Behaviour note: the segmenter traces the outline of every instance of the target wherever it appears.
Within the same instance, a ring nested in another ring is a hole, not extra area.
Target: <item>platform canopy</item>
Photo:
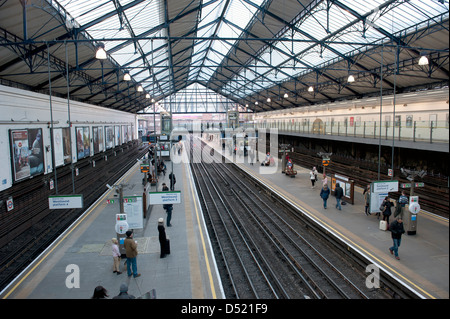
[[[251,112],[270,111],[377,95],[431,89],[449,86],[449,0],[216,0],[9,0],[0,0],[0,83],[39,92],[47,93],[137,114],[155,102],[177,101],[168,97],[195,85],[229,100],[225,107],[233,104]],[[105,60],[96,58],[96,51],[101,46],[106,52]],[[182,113],[194,108],[185,103],[185,108],[172,107]],[[125,73],[132,78],[128,81],[124,80]]]

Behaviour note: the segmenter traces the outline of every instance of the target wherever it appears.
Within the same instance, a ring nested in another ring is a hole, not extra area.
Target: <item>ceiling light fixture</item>
[[[137,88],[138,93],[139,92],[143,92],[143,88],[140,84]]]
[[[348,83],[352,83],[355,82],[355,79],[353,75],[349,75],[348,79],[347,80]]]
[[[106,55],[105,47],[104,43],[100,42],[99,42],[97,46],[96,57],[98,59],[103,60],[107,58],[107,53]]]
[[[285,93],[284,95],[284,99],[285,97],[286,99],[289,97],[288,93]]]
[[[131,79],[131,77],[129,73],[127,71],[124,75],[123,80],[126,81],[130,81]]]
[[[314,88],[315,87],[311,86],[308,88],[308,92],[314,92]]]
[[[269,96],[267,99],[268,104],[269,103],[271,102],[271,98]]]
[[[428,58],[424,55],[420,57],[418,64],[421,66],[428,65],[429,63],[429,62]]]

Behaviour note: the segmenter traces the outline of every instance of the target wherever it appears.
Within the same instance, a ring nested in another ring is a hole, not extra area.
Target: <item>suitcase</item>
[[[169,253],[170,255],[170,239],[166,239],[166,245],[164,247],[164,254],[168,255]]]
[[[381,220],[379,224],[379,229],[385,231],[387,230],[387,222],[383,220]]]

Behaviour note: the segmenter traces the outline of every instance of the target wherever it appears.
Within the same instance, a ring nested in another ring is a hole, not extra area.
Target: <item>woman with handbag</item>
[[[388,196],[386,196],[383,202],[384,209],[382,212],[383,216],[383,220],[387,222],[387,225],[389,225],[389,217],[391,216],[392,212],[391,208],[393,207],[393,203],[390,200]]]

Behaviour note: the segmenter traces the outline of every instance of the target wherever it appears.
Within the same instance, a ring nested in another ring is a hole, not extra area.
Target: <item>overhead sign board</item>
[[[49,196],[49,208],[52,209],[64,209],[83,208],[83,196],[84,195],[81,194],[77,195],[61,195]]]
[[[375,193],[381,193],[394,192],[398,191],[399,185],[398,181],[376,181],[372,183],[372,192]]]
[[[151,205],[160,204],[176,204],[181,203],[181,191],[168,191],[166,192],[149,192],[150,199],[149,200]]]

